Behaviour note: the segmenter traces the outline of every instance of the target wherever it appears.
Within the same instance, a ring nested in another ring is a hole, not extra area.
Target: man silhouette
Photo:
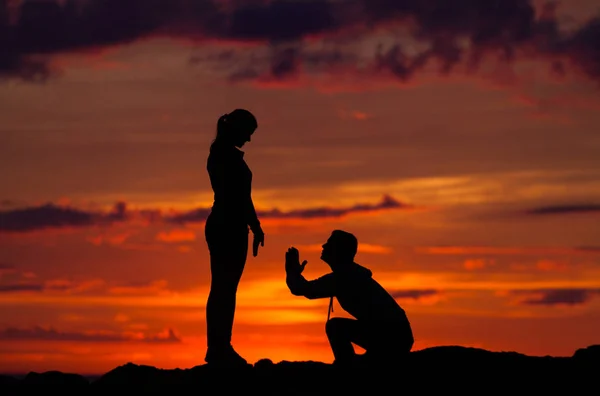
[[[373,278],[370,270],[354,262],[358,244],[356,237],[352,234],[341,230],[334,230],[326,243],[322,245],[321,259],[329,265],[333,272],[310,281],[306,280],[302,274],[307,261],[300,262],[298,249],[291,247],[286,253],[286,283],[292,294],[298,296],[303,296],[309,299],[331,298],[326,327],[326,333],[334,355],[336,365],[344,365],[362,361],[373,363],[390,362],[396,361],[410,352],[414,342],[411,326],[404,311],[387,291]],[[333,302],[335,296],[341,307],[357,319],[329,318]],[[366,353],[361,356],[356,354],[352,343],[365,349]]]

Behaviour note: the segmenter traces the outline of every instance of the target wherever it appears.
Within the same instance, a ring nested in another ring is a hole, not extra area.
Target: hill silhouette
[[[41,373],[32,372],[20,379],[9,376],[0,376],[0,395],[19,395],[41,390],[76,391],[78,395],[87,394],[106,394],[116,389],[124,389],[137,395],[163,393],[173,395],[191,393],[203,395],[226,394],[230,392],[263,395],[336,395],[342,392],[350,394],[399,394],[416,391],[420,393],[436,391],[485,394],[492,392],[509,392],[518,394],[526,392],[545,392],[573,394],[587,394],[598,385],[597,374],[600,367],[600,344],[577,350],[571,357],[536,357],[513,352],[492,352],[482,349],[457,346],[442,346],[411,352],[404,362],[389,362],[381,367],[365,367],[341,368],[328,364],[314,361],[296,362],[285,361],[274,363],[268,359],[263,359],[252,365],[234,370],[218,369],[205,365],[201,365],[188,369],[167,370],[130,363],[120,366],[94,380],[89,380],[80,375],[53,371]],[[49,385],[45,389],[39,385]]]

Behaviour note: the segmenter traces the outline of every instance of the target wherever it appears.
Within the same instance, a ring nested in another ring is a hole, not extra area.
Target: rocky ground
[[[480,349],[455,346],[436,347],[414,352],[404,362],[389,362],[385,367],[342,369],[321,362],[280,362],[275,364],[266,358],[247,368],[233,370],[217,369],[202,365],[187,369],[166,370],[129,363],[118,367],[93,381],[79,375],[59,372],[31,373],[20,379],[9,376],[0,376],[0,395],[34,395],[32,392],[49,391],[81,395],[88,394],[105,394],[120,389],[134,395],[162,393],[172,395],[184,394],[207,395],[245,394],[268,395],[303,395],[374,394],[439,393],[485,394],[508,393],[517,394],[549,392],[572,395],[598,393],[600,376],[600,344],[577,350],[572,357],[534,357],[512,352],[492,352]]]

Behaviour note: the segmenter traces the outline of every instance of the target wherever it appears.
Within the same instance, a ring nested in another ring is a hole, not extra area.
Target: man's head
[[[352,263],[357,252],[358,243],[356,238],[353,234],[340,230],[334,230],[328,239],[326,243],[322,245],[321,259],[332,267]]]

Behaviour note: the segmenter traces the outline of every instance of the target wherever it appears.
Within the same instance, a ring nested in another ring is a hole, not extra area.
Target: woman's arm
[[[262,233],[262,230],[253,202],[251,195],[249,198],[247,213],[247,222],[249,226],[253,233]]]

